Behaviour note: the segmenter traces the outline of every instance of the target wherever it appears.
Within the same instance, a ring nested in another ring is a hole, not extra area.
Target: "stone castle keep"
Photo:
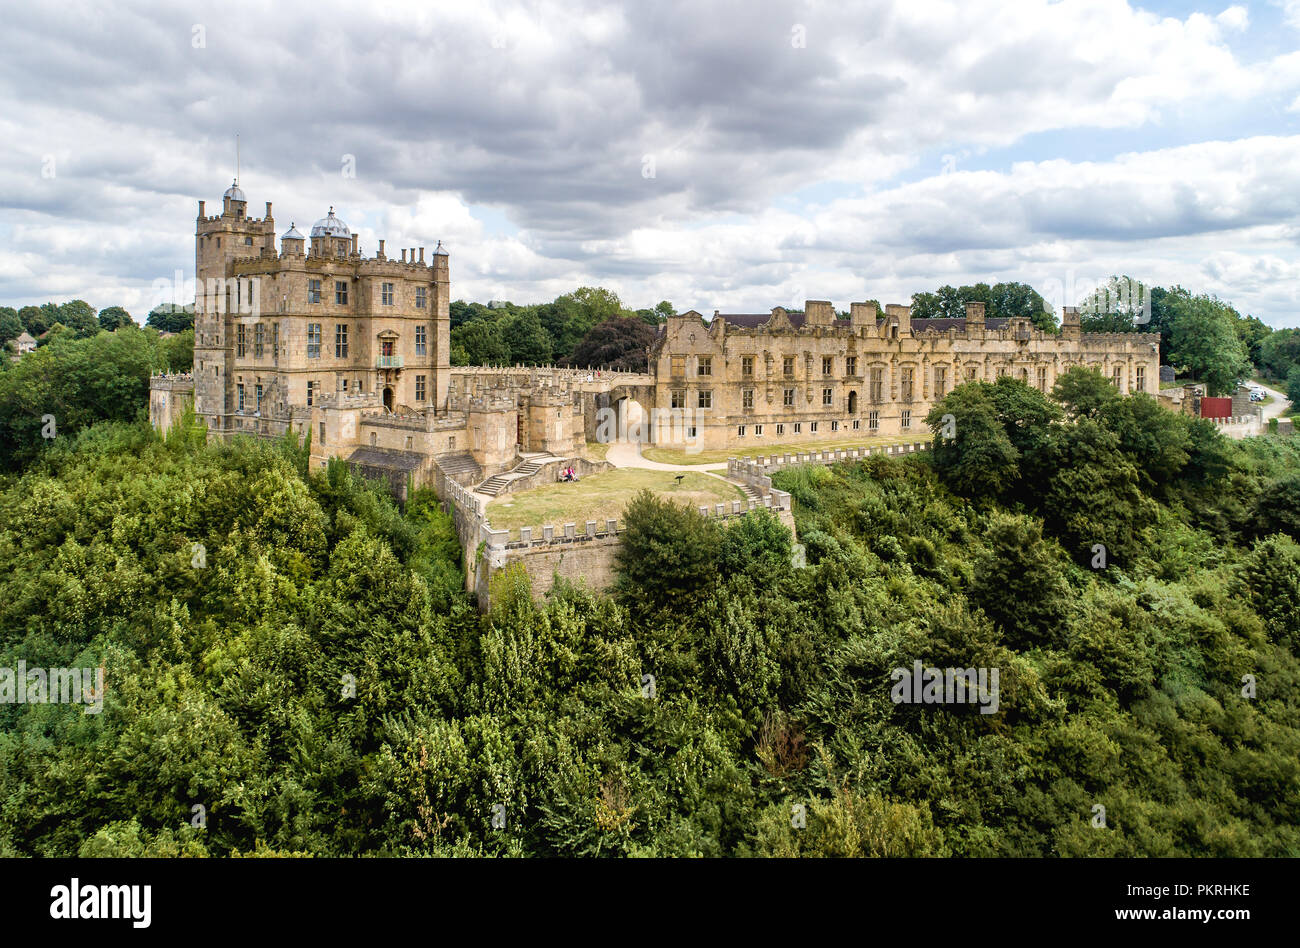
[[[293,224],[277,239],[270,201],[262,218],[249,218],[246,197],[236,182],[224,193],[221,214],[209,216],[199,200],[196,227],[195,351],[192,375],[158,376],[151,381],[150,418],[164,432],[190,406],[212,436],[307,437],[313,468],[343,458],[367,476],[386,478],[402,500],[412,487],[431,485],[453,511],[466,555],[467,582],[486,590],[476,548],[487,546],[489,571],[514,556],[542,557],[558,571],[594,569],[577,549],[609,548],[595,558],[604,564],[616,540],[617,523],[543,526],[512,543],[486,521],[486,505],[498,493],[554,482],[561,467],[574,465],[582,475],[609,465],[585,456],[586,442],[627,439],[687,450],[737,450],[785,456],[836,442],[858,443],[915,436],[912,451],[931,436],[923,420],[936,402],[961,382],[1011,376],[1047,392],[1071,366],[1096,367],[1124,393],[1159,390],[1158,334],[1082,334],[1077,310],[1065,309],[1060,335],[1040,331],[1027,319],[986,319],[982,303],[968,303],[964,319],[911,319],[910,307],[854,303],[844,319],[826,301],[808,301],[803,312],[703,316],[693,311],[667,319],[650,347],[648,373],[546,368],[451,368],[449,255],[441,246],[406,248],[390,259],[381,239],[373,256],[364,256],[356,236],[331,208],[304,236]],[[747,507],[766,506],[789,520],[789,500],[759,474],[751,477]],[[742,513],[739,503],[717,516]]]

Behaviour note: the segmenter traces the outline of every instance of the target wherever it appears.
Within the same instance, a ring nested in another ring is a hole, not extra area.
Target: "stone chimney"
[[[976,301],[966,301],[965,306],[965,321],[967,335],[978,335],[982,337],[988,327],[985,312],[985,303]]]
[[[1062,306],[1062,320],[1061,333],[1063,338],[1077,339],[1081,338],[1081,323],[1078,308],[1073,306]]]
[[[378,251],[376,255],[377,259],[385,259],[385,240],[382,239],[378,241]]]
[[[910,306],[898,304],[886,304],[886,321],[885,330],[887,339],[894,336],[893,327],[897,327],[897,337],[911,336],[910,314],[911,310]]]
[[[812,300],[805,300],[804,317],[804,327],[816,326],[827,327],[831,326],[835,318],[834,308],[830,301]]]
[[[878,312],[874,303],[850,303],[850,318],[852,329],[856,332],[863,328],[873,330],[877,327]]]

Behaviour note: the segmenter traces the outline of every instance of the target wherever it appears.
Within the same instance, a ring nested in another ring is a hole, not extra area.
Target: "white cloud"
[[[857,295],[874,280],[900,296],[985,266],[1011,272],[1126,250],[1155,269],[1195,276],[1212,243],[1272,222],[1295,221],[1293,161],[1262,139],[1188,146],[1085,162],[1062,144],[1053,162],[1042,141],[1127,130],[1138,147],[1184,115],[1246,114],[1300,94],[1300,52],[1255,61],[1240,58],[1228,42],[1250,26],[1245,6],[1179,18],[1158,16],[1119,0],[869,1],[852,7],[762,0],[720,0],[719,4],[507,3],[466,5],[314,3],[308,18],[288,5],[267,8],[250,0],[182,11],[125,4],[92,17],[76,5],[27,4],[9,11],[0,46],[0,202],[0,301],[27,302],[69,292],[114,304],[191,262],[195,200],[217,201],[232,172],[234,132],[243,136],[243,183],[255,212],[272,199],[279,229],[308,225],[333,204],[372,251],[380,237],[396,248],[448,242],[458,295],[535,301],[590,281],[620,287],[630,302],[732,300],[752,307],[806,284],[814,295]],[[1034,160],[1000,170],[969,171],[984,155],[1028,143]],[[486,207],[511,222],[515,233],[489,232],[473,209]],[[1233,247],[1245,255],[1287,256],[1273,238],[1263,248]],[[890,184],[926,163],[936,176],[906,185]],[[356,156],[356,178],[339,174],[344,154]],[[806,48],[790,44],[794,24],[806,28]],[[57,177],[40,176],[46,155],[56,156]],[[191,44],[193,24],[206,27],[206,47]],[[1229,165],[1249,159],[1264,169],[1252,175]],[[945,154],[958,156],[951,175],[938,175]],[[791,196],[818,193],[819,209]],[[655,176],[642,175],[646,155],[654,156]]]

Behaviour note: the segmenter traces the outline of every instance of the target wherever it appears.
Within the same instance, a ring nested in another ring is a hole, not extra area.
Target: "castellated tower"
[[[224,194],[222,213],[216,216],[205,216],[205,201],[199,201],[196,228],[195,351],[195,413],[211,429],[222,430],[224,417],[232,410],[230,402],[233,347],[233,320],[238,311],[255,309],[257,302],[248,295],[248,284],[226,286],[232,262],[240,257],[263,253],[274,255],[275,228],[271,203],[267,201],[265,218],[259,220],[247,217],[247,201],[236,180]]]
[[[312,431],[313,412],[340,400],[378,416],[446,415],[450,385],[450,288],[448,255],[439,242],[426,263],[426,248],[413,246],[389,257],[381,240],[374,257],[363,257],[357,237],[332,208],[303,235],[293,223],[276,248],[276,231],[270,201],[263,219],[248,218],[246,197],[236,182],[224,194],[221,215],[207,216],[200,201],[196,231],[195,412],[214,433],[276,437],[290,429],[303,436]]]

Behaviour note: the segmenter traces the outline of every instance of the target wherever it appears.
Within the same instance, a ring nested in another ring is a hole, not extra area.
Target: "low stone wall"
[[[903,444],[856,448],[787,453],[749,458],[728,458],[727,478],[741,481],[765,493],[771,490],[771,473],[786,467],[807,464],[830,464],[863,459],[872,455],[893,456],[928,451],[932,448],[930,442],[912,442]]]
[[[480,536],[471,546],[466,543],[467,588],[478,595],[480,609],[489,610],[491,580],[497,573],[515,563],[522,563],[529,577],[535,597],[540,598],[553,587],[556,575],[596,590],[606,590],[613,584],[615,555],[619,545],[620,523],[615,519],[535,527],[524,527],[511,531],[496,529],[482,516],[475,517],[468,505],[457,522],[478,523]],[[714,519],[725,519],[743,516],[756,509],[768,509],[794,533],[790,494],[776,489],[762,500],[734,501],[699,507],[701,515]]]
[[[1264,433],[1265,427],[1261,413],[1249,415],[1237,415],[1220,418],[1210,418],[1204,419],[1214,423],[1218,431],[1226,437],[1238,440],[1248,437],[1260,436]]]

